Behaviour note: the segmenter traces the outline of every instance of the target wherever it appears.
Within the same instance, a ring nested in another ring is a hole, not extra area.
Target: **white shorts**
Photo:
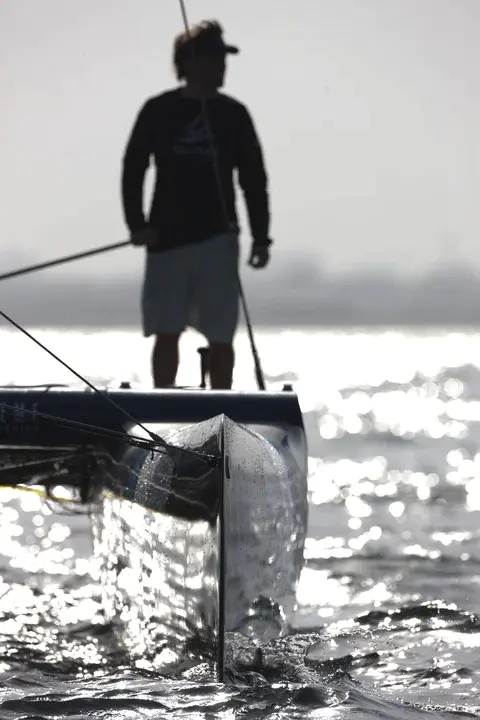
[[[143,333],[145,337],[166,333],[179,334],[189,326],[203,334],[209,343],[232,343],[237,326],[239,295],[237,275],[238,269],[239,241],[237,233],[225,232],[205,241],[170,250],[146,254],[146,261],[142,297]]]

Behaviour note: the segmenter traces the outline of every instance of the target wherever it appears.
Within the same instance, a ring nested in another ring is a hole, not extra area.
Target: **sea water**
[[[201,664],[190,666],[176,678],[167,678],[146,663],[133,662],[117,643],[101,612],[100,588],[92,579],[90,519],[78,507],[58,508],[34,493],[0,490],[0,718],[290,718],[448,718],[480,717],[480,335],[469,331],[359,330],[321,330],[309,329],[257,331],[257,344],[269,387],[280,388],[283,382],[293,382],[303,409],[309,444],[309,524],[304,566],[298,590],[298,606],[289,636],[272,640],[257,654],[245,640],[229,658],[229,685],[212,683]],[[143,387],[150,387],[150,343],[133,331],[93,331],[33,330],[36,336],[92,382],[115,388],[124,380]],[[2,359],[0,383],[31,384],[57,382],[80,386],[79,381],[18,333],[1,331]],[[198,335],[184,337],[179,383],[199,384]],[[256,383],[246,335],[238,335],[235,387],[253,389]]]

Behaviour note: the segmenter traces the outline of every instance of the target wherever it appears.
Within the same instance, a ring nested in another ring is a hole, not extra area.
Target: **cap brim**
[[[238,54],[240,51],[238,47],[231,45],[225,45],[224,48],[224,52],[227,54]]]

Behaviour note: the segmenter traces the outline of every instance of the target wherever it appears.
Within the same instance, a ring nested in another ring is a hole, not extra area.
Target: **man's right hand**
[[[148,226],[144,228],[131,234],[130,240],[132,244],[136,246],[155,247],[158,243],[158,233],[153,227]]]

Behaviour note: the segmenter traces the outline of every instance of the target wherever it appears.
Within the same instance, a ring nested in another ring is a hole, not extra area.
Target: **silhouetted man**
[[[231,389],[234,363],[233,341],[238,322],[239,291],[238,282],[239,229],[235,206],[234,171],[238,170],[238,179],[245,198],[253,241],[249,261],[251,267],[264,268],[269,260],[269,202],[262,150],[249,112],[243,104],[220,92],[226,71],[226,54],[238,54],[238,48],[224,44],[222,26],[213,21],[204,22],[176,38],[173,51],[174,66],[180,86],[149,99],[140,110],[128,141],[123,161],[122,192],[125,219],[134,245],[145,246],[147,251],[142,298],[143,333],[146,337],[156,335],[151,366],[155,387],[174,386],[178,367],[178,340],[185,327],[192,327],[204,335],[209,343],[210,386],[215,389]],[[144,216],[143,201],[144,180],[152,155],[156,166],[155,188],[148,219]]]

